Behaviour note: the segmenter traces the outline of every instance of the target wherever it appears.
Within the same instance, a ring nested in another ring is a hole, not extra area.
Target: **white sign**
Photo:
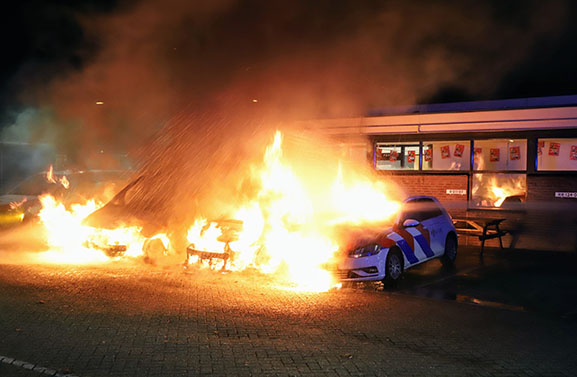
[[[572,198],[577,199],[577,192],[555,192],[555,197],[558,198]]]
[[[466,195],[466,190],[462,189],[447,189],[446,192],[446,194],[451,195]]]

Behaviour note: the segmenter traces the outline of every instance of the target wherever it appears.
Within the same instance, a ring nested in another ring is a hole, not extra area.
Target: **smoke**
[[[113,12],[77,12],[73,15],[85,39],[94,45],[94,54],[80,54],[81,64],[46,83],[23,80],[21,99],[27,104],[48,109],[50,116],[41,136],[57,143],[60,151],[77,161],[96,150],[127,151],[140,158],[142,175],[148,180],[138,195],[146,207],[157,208],[152,203],[163,203],[163,208],[184,210],[181,200],[202,201],[207,192],[219,192],[219,187],[232,186],[236,180],[228,173],[261,151],[254,142],[281,122],[302,119],[357,116],[371,108],[414,103],[420,99],[433,97],[442,88],[457,86],[472,95],[487,96],[497,88],[501,74],[522,61],[536,39],[546,40],[558,34],[568,19],[564,12],[564,2],[518,2],[520,17],[516,7],[501,9],[498,2],[397,1],[367,2],[322,0],[313,2],[304,0],[290,1],[225,0],[217,1],[145,0],[120,3]]]
[[[393,1],[378,2],[316,1],[256,1],[224,0],[216,1],[144,0],[120,2],[114,12],[71,12],[85,40],[95,47],[88,53],[75,44],[76,57],[82,62],[47,83],[22,78],[21,99],[28,104],[51,109],[54,119],[64,130],[53,130],[55,137],[64,138],[69,151],[78,147],[99,148],[103,145],[126,150],[146,142],[170,119],[184,108],[198,112],[209,110],[217,103],[228,112],[252,112],[283,120],[360,115],[370,108],[410,104],[436,95],[442,88],[457,87],[473,96],[487,97],[497,89],[500,77],[522,61],[535,43],[558,35],[568,20],[564,2],[518,2],[506,9],[499,2]]]

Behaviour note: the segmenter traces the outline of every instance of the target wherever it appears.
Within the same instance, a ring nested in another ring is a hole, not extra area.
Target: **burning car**
[[[398,281],[401,277],[404,270],[432,259],[439,258],[443,264],[448,265],[453,263],[457,254],[458,238],[450,216],[436,198],[428,196],[419,196],[406,199],[393,227],[383,231],[365,232],[360,235],[354,235],[346,247],[337,265],[336,274],[340,280],[345,282],[362,281],[376,281],[381,280],[388,283]]]
[[[207,250],[199,245],[198,247],[195,243],[189,244],[186,250],[186,258],[185,265],[195,262],[209,261],[208,263],[211,268],[215,260],[223,262],[221,269],[225,271],[228,260],[234,260],[235,252],[230,245],[231,242],[238,241],[239,235],[243,228],[243,222],[239,220],[224,219],[226,220],[217,220],[206,222],[201,230],[201,235],[212,229],[217,229],[220,231],[220,235],[216,237],[216,241],[222,243],[222,250]]]
[[[35,219],[41,209],[40,196],[48,194],[65,204],[80,202],[89,199],[101,197],[106,200],[107,192],[113,192],[125,182],[124,178],[125,172],[114,170],[54,171],[51,166],[48,171],[36,174],[22,181],[0,197],[0,226],[5,227],[20,224]]]

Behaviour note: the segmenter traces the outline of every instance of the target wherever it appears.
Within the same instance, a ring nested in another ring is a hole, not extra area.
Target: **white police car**
[[[337,265],[336,275],[343,282],[383,280],[385,282],[396,282],[401,276],[404,270],[411,267],[432,259],[439,258],[444,265],[449,265],[453,263],[457,254],[458,238],[451,217],[435,197],[427,196],[417,196],[406,199],[400,212],[393,226],[385,230],[353,239],[345,249]]]

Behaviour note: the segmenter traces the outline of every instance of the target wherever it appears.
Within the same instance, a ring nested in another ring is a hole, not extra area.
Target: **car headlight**
[[[365,246],[357,248],[353,250],[349,251],[348,256],[354,258],[368,257],[371,256],[379,254],[382,248],[380,245],[376,244],[370,244]]]

